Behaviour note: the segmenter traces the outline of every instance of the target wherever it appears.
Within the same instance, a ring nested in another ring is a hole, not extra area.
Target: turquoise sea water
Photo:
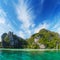
[[[14,51],[4,50],[6,51],[1,50],[0,53],[0,60],[60,60],[60,51]]]

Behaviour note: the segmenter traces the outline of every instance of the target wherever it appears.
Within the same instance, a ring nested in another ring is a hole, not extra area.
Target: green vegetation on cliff
[[[26,48],[27,43],[26,40],[22,39],[24,38],[19,37],[11,32],[8,32],[8,34],[6,33],[3,34],[1,38],[2,38],[2,42],[0,43],[2,43],[2,47],[5,48]]]
[[[2,40],[2,42],[0,42],[0,47],[7,48],[23,48],[36,49],[60,49],[60,35],[59,34],[45,29],[41,29],[38,33],[33,34],[30,38],[26,39],[26,40],[20,37],[19,37],[11,32],[7,33],[9,34],[5,33],[1,36]]]
[[[28,48],[39,48],[37,49],[42,48],[50,48],[48,49],[56,48],[60,48],[60,37],[58,33],[52,32],[48,30],[44,29],[43,29],[38,32],[39,33],[34,34],[27,40],[29,45],[28,44]]]

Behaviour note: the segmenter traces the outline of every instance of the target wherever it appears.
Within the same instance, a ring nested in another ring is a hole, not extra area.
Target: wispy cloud
[[[5,24],[5,19],[6,15],[4,11],[0,8],[0,24]]]
[[[1,26],[5,26],[3,27],[9,30],[10,27],[12,30],[12,27],[9,22],[9,20],[5,11],[1,8],[0,9],[0,27],[4,28]],[[4,29],[3,31],[5,31]]]
[[[24,35],[23,31],[19,31],[19,33],[18,33],[20,37],[25,38],[25,33]]]
[[[22,27],[27,28],[29,28],[33,23],[32,19],[33,20],[34,19],[33,10],[31,6],[29,5],[29,1],[28,3],[23,0],[19,0],[19,2],[16,6],[16,8],[18,20],[20,20],[21,24],[22,22]],[[26,1],[27,1],[28,0],[26,0]]]
[[[60,21],[59,19],[53,27],[53,31],[58,32],[60,35]]]
[[[45,21],[43,24],[39,24],[34,30],[34,33],[38,33],[40,30],[46,28],[44,29],[48,29],[49,25],[49,23],[48,25]]]
[[[1,8],[0,9],[0,41],[1,39],[1,35],[6,32],[14,30],[13,29],[13,27],[9,24],[6,12]]]
[[[20,32],[20,34],[24,34],[24,33],[29,36],[31,34],[31,31],[30,28],[33,28],[36,25],[34,24],[34,18],[35,18],[35,15],[34,16],[33,7],[31,6],[30,1],[27,0],[25,1],[25,0],[19,0],[19,3],[18,4],[14,4],[15,5],[15,8],[17,12],[16,13],[17,13],[17,17],[18,19],[22,23],[20,27],[21,30],[19,31]],[[22,31],[21,33],[20,31]],[[22,31],[23,30],[23,31]],[[26,36],[25,37],[26,37]]]
[[[56,32],[60,34],[60,13],[59,12],[56,16],[55,15],[53,19],[49,24],[49,30]]]
[[[4,11],[0,8],[0,39],[1,41],[1,37],[2,33],[6,32],[3,30],[5,30],[3,26],[3,24],[4,26],[6,22],[5,19],[6,15]]]

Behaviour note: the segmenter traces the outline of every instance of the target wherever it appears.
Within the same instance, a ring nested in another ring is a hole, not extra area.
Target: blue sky
[[[0,38],[2,34],[6,32],[11,31],[21,37],[25,38],[29,38],[32,34],[36,33],[40,30],[44,28],[46,29],[60,33],[60,0],[0,0]]]

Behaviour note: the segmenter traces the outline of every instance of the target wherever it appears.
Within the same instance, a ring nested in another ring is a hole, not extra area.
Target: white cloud
[[[0,42],[1,40],[1,35],[6,32],[14,30],[13,29],[11,25],[8,21],[7,15],[5,11],[1,8],[0,9]]]
[[[0,8],[0,42],[1,40],[1,36],[3,32],[4,34],[4,27],[3,24],[4,26],[6,22],[5,19],[6,15],[4,11]]]
[[[27,0],[26,1],[22,0],[19,0],[19,3],[16,5],[15,5],[17,13],[17,17],[20,22],[22,22],[22,27],[27,28],[28,29],[33,23],[34,16],[33,15],[32,6],[31,8],[28,1],[28,3],[26,2]]]
[[[0,24],[5,24],[5,22],[4,18],[1,17],[0,20]]]
[[[42,29],[45,29],[43,28],[48,29],[49,26],[51,26],[45,22],[46,23],[40,24],[36,27],[35,27],[30,30],[29,29],[24,31],[21,30],[17,33],[20,33],[18,35],[24,38],[29,38],[32,34],[37,33]]]
[[[5,24],[5,19],[6,15],[4,11],[1,9],[0,10],[0,24]]]
[[[60,22],[59,21],[54,25],[53,29],[55,29],[59,27],[60,27]]]
[[[18,4],[14,4],[16,10],[16,13],[17,13],[17,18],[18,18],[18,20],[22,23],[20,27],[21,30],[19,31],[21,35],[25,34],[24,36],[26,37],[26,34],[27,36],[30,36],[32,32],[30,29],[31,28],[33,28],[36,25],[34,23],[35,16],[33,11],[33,9],[30,3],[32,1],[26,0],[26,1],[25,0],[19,0],[19,3]],[[21,33],[20,31],[22,31]],[[23,31],[22,31],[23,30]]]
[[[51,30],[60,34],[60,11],[59,14],[58,12],[56,16],[54,16],[54,18],[53,22],[50,23],[53,23],[49,25],[53,25],[52,26]]]
[[[57,27],[56,33],[57,31],[60,35],[60,27],[58,29]]]
[[[38,33],[40,30],[45,28],[46,30],[49,26],[49,24],[45,23],[41,24],[40,24],[35,28],[34,33]]]
[[[19,31],[18,35],[23,38],[25,38],[25,36],[23,32],[21,31]]]
[[[54,25],[52,30],[59,33],[60,35],[60,20],[58,20],[55,25]]]

